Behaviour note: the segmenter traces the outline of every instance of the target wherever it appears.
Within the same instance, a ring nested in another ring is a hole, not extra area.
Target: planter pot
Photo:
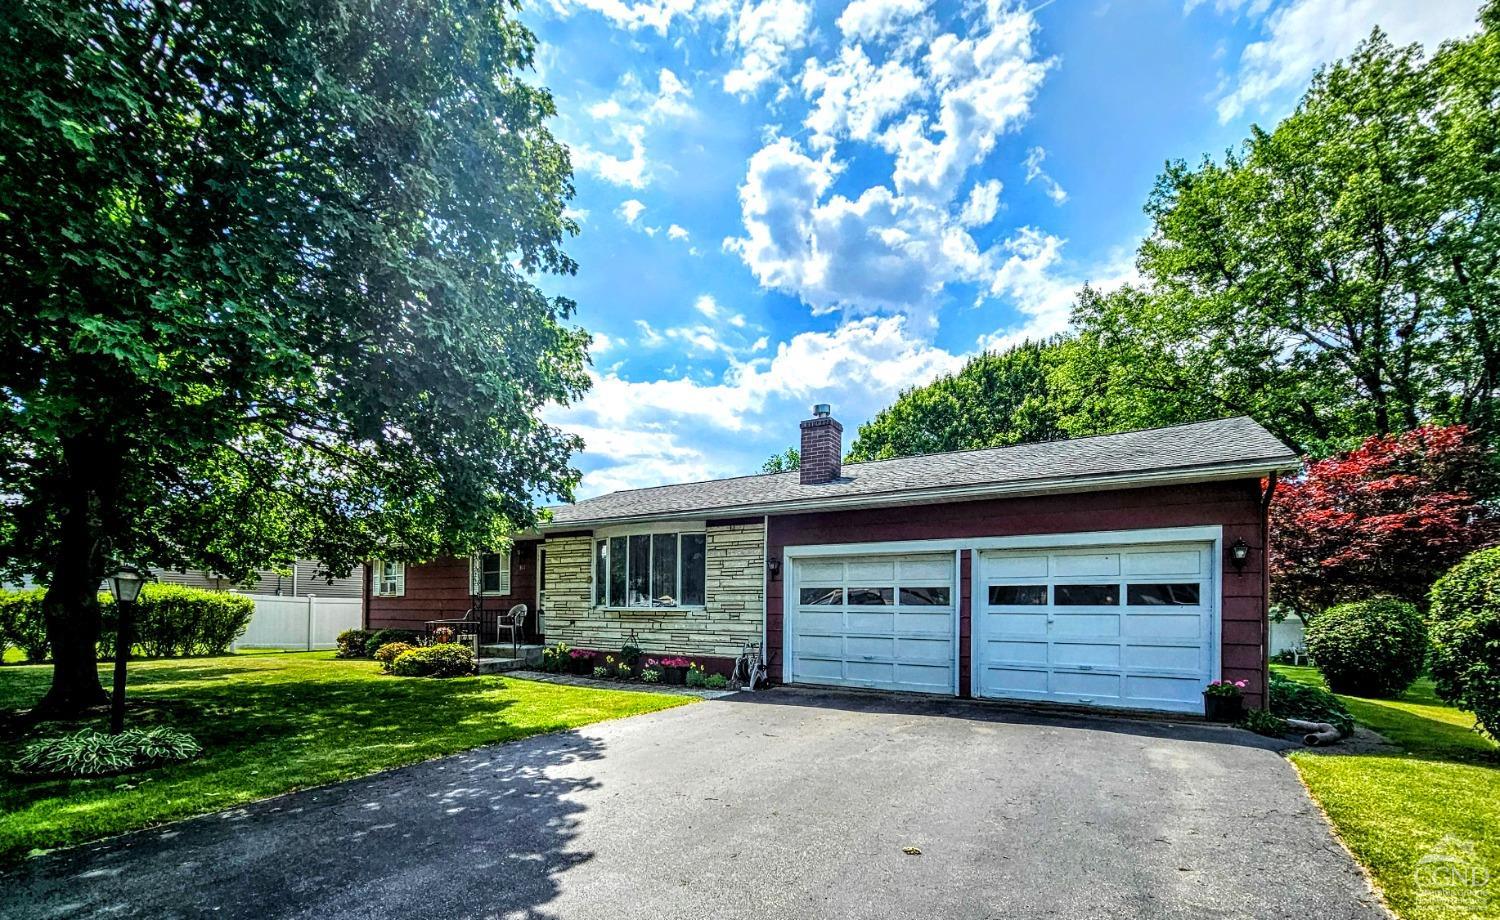
[[[1208,721],[1217,722],[1231,723],[1240,721],[1244,716],[1243,699],[1240,695],[1230,696],[1217,696],[1204,694],[1205,716]]]
[[[681,667],[663,667],[663,674],[662,683],[670,685],[675,685],[679,686],[685,683],[687,668]]]
[[[569,659],[567,669],[570,674],[578,675],[591,676],[595,666],[592,658],[580,657]]]

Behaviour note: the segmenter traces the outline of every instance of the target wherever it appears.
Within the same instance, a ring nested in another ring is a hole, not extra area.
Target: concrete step
[[[537,644],[524,644],[515,649],[508,643],[481,645],[477,664],[479,673],[497,673],[534,667],[541,663],[544,646]]]
[[[476,661],[477,673],[482,674],[502,673],[511,671],[526,670],[535,666],[523,658],[499,657],[481,657]]]

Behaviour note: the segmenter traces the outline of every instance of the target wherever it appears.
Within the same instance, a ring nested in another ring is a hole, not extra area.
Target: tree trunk
[[[69,473],[64,506],[60,509],[58,553],[43,605],[53,664],[52,686],[37,706],[37,711],[50,716],[75,716],[86,708],[105,704],[109,699],[100,682],[97,667],[97,642],[102,628],[98,593],[107,559],[107,540],[100,523],[100,506],[112,499],[118,467],[107,460],[111,453],[103,444],[72,439],[64,444],[64,459]]]

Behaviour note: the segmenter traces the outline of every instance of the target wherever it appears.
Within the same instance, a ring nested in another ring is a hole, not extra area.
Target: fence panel
[[[347,629],[359,628],[361,624],[361,600],[357,598],[323,598],[315,596],[296,597],[249,595],[255,603],[255,612],[245,632],[235,644],[235,648],[335,649],[337,635]]]

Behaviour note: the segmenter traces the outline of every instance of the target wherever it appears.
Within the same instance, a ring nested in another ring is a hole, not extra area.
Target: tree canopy
[[[541,406],[575,398],[585,386],[585,335],[567,323],[574,304],[541,292],[536,276],[575,270],[560,243],[576,228],[563,211],[572,190],[569,157],[544,124],[555,110],[549,93],[523,81],[536,45],[505,0],[456,4],[435,0],[232,0],[208,4],[15,0],[0,16],[0,204],[0,565],[50,583],[47,607],[57,664],[51,704],[89,703],[101,696],[92,657],[99,622],[94,594],[109,559],[209,569],[233,577],[304,555],[340,573],[371,552],[408,560],[495,542],[536,522],[538,498],[568,496],[578,476],[569,463],[577,440],[538,420]]]

